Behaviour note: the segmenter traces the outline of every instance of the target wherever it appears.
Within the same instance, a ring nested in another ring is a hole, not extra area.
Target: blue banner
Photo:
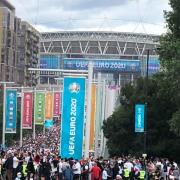
[[[160,71],[160,63],[159,59],[155,58],[150,58],[149,61],[148,71],[150,75],[153,74],[154,74]]]
[[[113,59],[100,59],[102,60],[93,59],[93,63],[94,71],[99,71],[104,72],[102,71],[115,72],[140,72],[141,70],[140,60],[131,60]],[[88,65],[89,61],[85,59],[76,58],[78,59],[65,58],[64,61],[64,69],[82,70],[86,70],[88,69]]]
[[[46,129],[49,129],[53,127],[53,120],[51,119],[47,119],[49,120],[45,120],[44,125]]]
[[[72,157],[75,159],[81,159],[82,157],[83,136],[84,115],[85,103],[85,78],[77,78],[65,77],[64,80],[63,101],[62,114],[61,135],[60,151],[61,157],[66,158],[64,157],[68,158]]]
[[[40,58],[40,68],[45,69],[59,69],[60,67],[60,57],[56,55],[41,55]]]
[[[135,132],[144,132],[144,120],[145,106],[144,104],[136,104],[135,107]]]
[[[6,90],[6,109],[5,113],[6,117],[5,126],[5,133],[16,133],[16,129],[17,113],[17,91],[15,90]]]

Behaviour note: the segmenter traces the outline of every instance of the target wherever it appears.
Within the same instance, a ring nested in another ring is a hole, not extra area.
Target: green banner
[[[39,92],[37,92],[35,96],[35,124],[38,125],[42,125],[44,124],[44,120],[45,106],[45,93]]]

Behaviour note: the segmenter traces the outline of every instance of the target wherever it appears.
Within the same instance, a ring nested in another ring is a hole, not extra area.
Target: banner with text
[[[107,72],[140,72],[141,70],[141,61],[139,60],[118,59],[95,59],[92,61],[93,65],[93,69],[96,73],[96,71]],[[65,58],[63,59],[64,63],[64,69],[82,70],[88,70],[88,66],[89,62],[88,59],[76,58]]]
[[[51,92],[47,92],[45,98],[45,119],[52,119],[53,117],[53,93]]]
[[[15,90],[6,90],[6,107],[5,105],[6,110],[5,117],[6,117],[5,126],[5,133],[16,133],[16,129],[17,115],[17,91]]]
[[[145,106],[144,104],[136,104],[135,107],[135,132],[141,132],[139,133],[144,132],[144,120]]]
[[[84,117],[85,101],[85,78],[75,78],[65,77],[64,80],[63,101],[62,119],[61,132],[61,138],[60,151],[61,157],[66,158],[64,157],[68,158],[72,157],[75,159],[81,159],[82,157],[83,134]]]
[[[61,96],[60,92],[55,92],[54,95],[54,107],[53,114],[55,117],[60,115],[60,110],[61,106],[60,108],[61,100]]]
[[[35,124],[38,125],[42,125],[44,124],[44,120],[45,106],[45,93],[39,92],[38,91],[35,95]]]
[[[32,129],[32,117],[33,101],[33,93],[29,92],[25,92],[23,95],[23,113],[22,128],[25,129]]]

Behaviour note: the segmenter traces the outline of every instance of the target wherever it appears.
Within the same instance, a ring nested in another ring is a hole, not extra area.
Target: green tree
[[[169,96],[171,100],[175,102],[174,108],[173,109],[171,118],[169,122],[172,131],[178,135],[180,135],[178,132],[180,132],[180,126],[178,126],[179,119],[180,103],[180,17],[180,1],[178,0],[170,0],[170,5],[172,8],[172,10],[168,12],[166,10],[165,15],[165,16],[167,24],[168,32],[164,35],[161,37],[159,54],[160,54],[160,59],[162,67],[162,68],[166,73],[165,72],[166,81],[169,82],[169,86],[170,86],[169,90],[170,96]],[[174,126],[177,125],[176,127]]]
[[[147,97],[148,110],[147,119],[147,140],[148,154],[155,155],[172,157],[176,157],[178,155],[180,148],[178,143],[176,144],[173,142],[175,141],[180,143],[180,138],[170,131],[169,119],[171,119],[173,113],[176,109],[176,102],[170,98],[170,90],[168,82],[165,80],[166,76],[162,73],[160,73],[149,79],[149,83]],[[105,122],[104,120],[103,128],[105,136],[108,140],[107,141],[107,145],[109,152],[111,156],[118,155],[124,153],[142,154],[144,150],[143,147],[143,143],[144,133],[135,133],[134,130],[134,110],[135,104],[140,103],[145,103],[146,101],[145,91],[146,79],[141,78],[137,80],[136,85],[133,86],[129,84],[122,88],[120,101],[121,105]],[[169,146],[174,148],[173,152]]]

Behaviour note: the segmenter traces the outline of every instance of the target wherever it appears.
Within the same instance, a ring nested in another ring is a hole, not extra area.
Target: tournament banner
[[[91,114],[90,129],[90,144],[89,148],[90,150],[94,150],[94,146],[95,130],[95,123],[96,107],[96,86],[94,83],[92,86],[92,93],[91,108]]]
[[[144,132],[144,120],[145,106],[144,104],[136,104],[135,107],[135,132],[139,132],[140,133]]]
[[[45,120],[44,125],[46,129],[49,129],[53,127],[53,120],[51,119],[47,120]]]
[[[45,119],[52,119],[53,117],[53,93],[51,92],[47,92],[45,98]]]
[[[54,103],[53,116],[56,117],[60,115],[60,107],[61,109],[60,105],[61,101],[61,96],[60,92],[55,92],[54,95]]]
[[[6,107],[5,105],[6,109],[5,114],[6,119],[5,124],[5,133],[16,133],[16,129],[17,115],[17,90],[6,90]]]
[[[33,93],[29,92],[25,92],[23,95],[23,113],[22,128],[25,129],[32,129],[32,117],[33,101]]]
[[[45,104],[45,94],[41,92],[37,92],[35,95],[35,124],[38,125],[44,125],[44,120]]]
[[[83,136],[84,115],[85,105],[85,85],[86,79],[84,78],[80,78],[66,77],[64,78],[63,93],[63,101],[62,114],[61,135],[60,153],[61,157],[66,158],[64,157],[68,158],[72,157],[75,159],[81,159],[82,157]]]

